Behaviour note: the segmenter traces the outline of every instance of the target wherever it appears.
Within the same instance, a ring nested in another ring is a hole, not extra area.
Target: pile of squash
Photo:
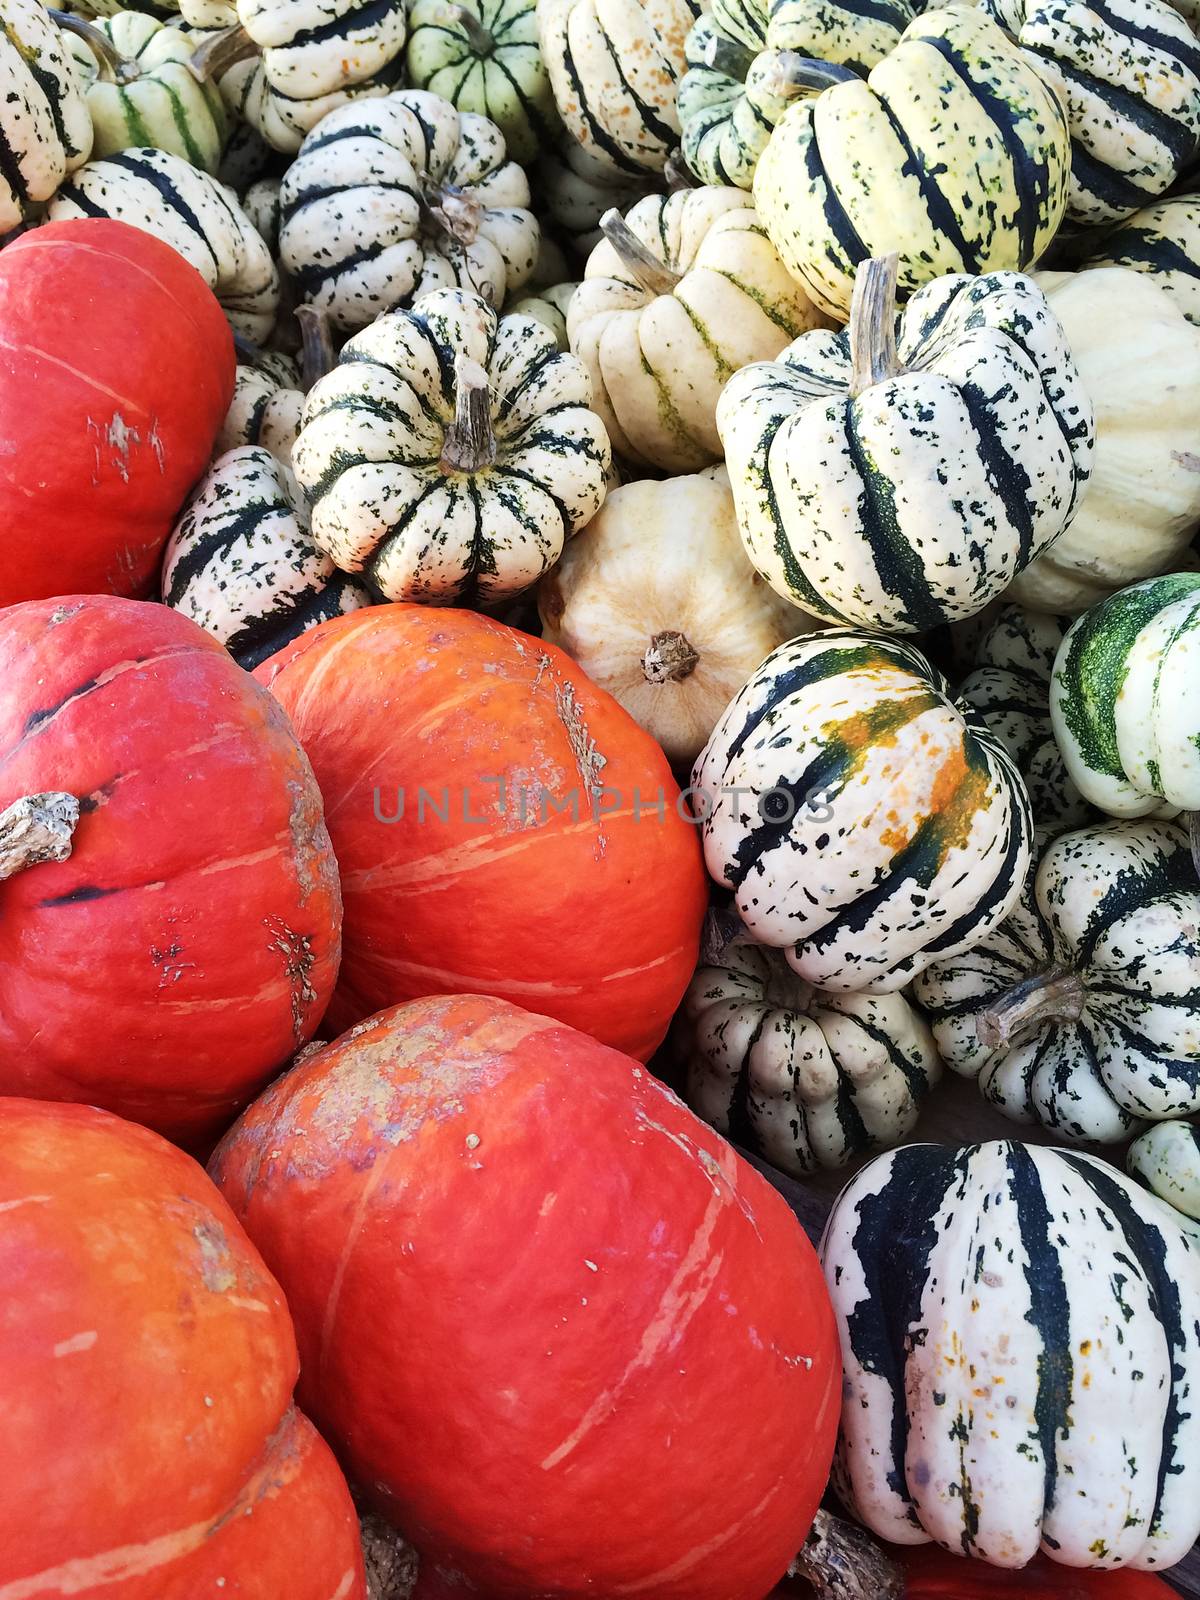
[[[1200,7],[1181,0],[375,0],[0,0],[0,1436],[0,1600],[785,1600],[1001,1596],[1163,1600],[1200,1527]],[[945,1069],[978,1084],[980,1143],[932,1143]]]

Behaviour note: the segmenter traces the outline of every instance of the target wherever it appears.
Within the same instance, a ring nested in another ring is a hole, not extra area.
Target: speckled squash
[[[534,290],[505,304],[505,314],[531,317],[550,331],[560,352],[570,350],[567,329],[567,310],[578,283],[567,281]]]
[[[1200,1220],[1200,1127],[1188,1121],[1167,1120],[1156,1124],[1132,1142],[1127,1153],[1126,1164],[1130,1175],[1142,1181],[1155,1195],[1191,1221]]]
[[[267,243],[273,254],[277,254],[281,221],[280,212],[280,192],[282,180],[278,177],[270,176],[257,179],[249,185],[241,196],[242,206],[251,222]]]
[[[604,236],[599,231],[600,218],[612,209],[624,212],[648,194],[661,192],[662,181],[658,174],[642,170],[631,173],[619,171],[598,161],[573,139],[564,135],[554,147],[543,152],[530,170],[531,187],[540,216],[563,237],[581,267]]]
[[[1185,1236],[1166,1207],[1096,1156],[993,1141],[960,1149],[918,1144],[880,1156],[853,1179],[836,1202],[821,1245],[825,1277],[837,1315],[846,1375],[835,1482],[870,1530],[902,1546],[932,1541],[998,1566],[1017,1569],[1041,1552],[1066,1567],[1168,1567],[1183,1556],[1200,1532],[1200,1411],[1191,1400],[1200,1382],[1200,1247]],[[1042,1591],[1015,1579],[1022,1600]],[[967,1576],[952,1592],[957,1596],[973,1594]]]
[[[1087,254],[1086,267],[1114,266],[1128,268],[1152,275],[1159,286],[1173,296],[1178,307],[1192,323],[1200,325],[1200,197],[1180,194],[1143,208],[1104,236]]]
[[[88,159],[92,145],[92,127],[83,92],[74,71],[67,43],[41,4],[33,0],[0,0],[0,237],[19,226],[41,202],[48,201],[67,175]]]
[[[216,443],[215,454],[219,455],[243,445],[257,445],[267,450],[284,465],[290,465],[292,451],[300,429],[305,396],[299,385],[299,372],[292,364],[290,371],[278,369],[273,362],[271,366],[239,364],[236,370],[233,397]]]

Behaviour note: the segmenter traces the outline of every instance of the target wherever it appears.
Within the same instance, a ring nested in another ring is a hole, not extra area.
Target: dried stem
[[[855,397],[873,385],[897,376],[902,370],[897,358],[895,336],[896,294],[898,257],[894,252],[886,257],[869,259],[858,267],[850,310],[849,335],[852,369],[850,395]]]
[[[106,33],[94,24],[70,13],[50,9],[49,14],[60,29],[74,33],[88,45],[97,62],[99,81],[122,84],[134,81],[142,76],[141,69],[137,63],[122,56]]]
[[[694,671],[700,660],[699,655],[683,633],[676,631],[664,631],[653,636],[642,660],[642,668],[647,681],[656,685],[683,681]]]
[[[62,862],[71,855],[73,833],[78,824],[80,813],[79,803],[73,795],[63,792],[46,792],[25,797],[15,802],[0,814],[0,882],[24,870],[46,862]]]
[[[679,192],[701,187],[700,181],[686,164],[681,148],[677,147],[668,155],[663,174],[666,188],[669,193]]]
[[[682,276],[663,262],[637,237],[616,208],[612,208],[601,217],[599,225],[601,231],[616,252],[624,268],[639,286],[649,294],[655,296],[672,294]]]
[[[457,4],[446,4],[440,9],[439,20],[449,27],[457,28],[464,34],[473,53],[481,57],[490,57],[495,49],[495,38],[478,16],[466,6]]]
[[[904,1578],[901,1570],[862,1528],[818,1510],[805,1544],[788,1570],[788,1577],[802,1577],[814,1590],[818,1600],[900,1600],[904,1592]]]
[[[308,304],[296,306],[294,314],[301,331],[301,353],[300,362],[302,386],[306,392],[321,378],[328,374],[335,364],[335,356],[327,312]]]
[[[483,217],[483,206],[476,196],[459,186],[448,184],[428,196],[428,212],[439,227],[460,245],[468,246],[476,242]]]
[[[235,64],[259,53],[259,46],[240,23],[215,34],[198,47],[187,63],[188,70],[200,83],[207,83],[218,79]]]
[[[756,58],[752,51],[731,39],[712,33],[705,39],[700,58],[703,65],[726,76],[741,81],[745,80]]]
[[[1083,1012],[1084,988],[1081,977],[1069,968],[1057,967],[1019,983],[997,997],[978,1016],[976,1030],[980,1042],[988,1048],[997,1048],[1011,1043],[1018,1035],[1046,1021],[1076,1021]]]
[[[461,353],[455,361],[456,409],[454,420],[446,430],[440,462],[443,473],[473,473],[491,466],[496,459],[497,447],[491,420],[488,376],[483,366]]]
[[[409,1600],[416,1586],[419,1564],[417,1554],[386,1521],[373,1512],[360,1514],[360,1528],[366,1572],[368,1600]]]
[[[840,83],[857,80],[859,75],[847,67],[802,56],[797,51],[779,50],[770,53],[773,59],[760,70],[760,88],[779,99],[795,99],[803,92],[817,94]]]

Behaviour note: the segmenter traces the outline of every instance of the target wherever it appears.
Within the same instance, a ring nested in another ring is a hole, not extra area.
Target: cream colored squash
[[[616,489],[582,535],[567,546],[560,561],[541,582],[538,599],[545,637],[563,648],[659,742],[674,763],[690,763],[704,745],[719,717],[765,656],[786,639],[819,627],[818,621],[779,598],[751,567],[740,542],[726,469],[719,467],[664,481],[638,481]]]

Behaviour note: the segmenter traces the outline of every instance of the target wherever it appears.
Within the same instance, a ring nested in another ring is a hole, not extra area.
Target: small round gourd
[[[0,174],[0,237],[19,227],[41,203],[51,198],[66,176],[88,160],[94,135],[83,89],[74,70],[68,43],[38,0],[4,0],[0,7],[0,147],[6,154]]]
[[[560,352],[570,350],[567,328],[567,310],[578,283],[567,281],[534,290],[506,304],[505,314],[532,317],[550,331]]]
[[[1200,197],[1179,194],[1143,208],[1109,232],[1088,252],[1085,267],[1117,266],[1152,275],[1157,284],[1175,298],[1178,307],[1193,324],[1200,324]]]
[[[1130,1174],[1144,1182],[1153,1193],[1188,1219],[1200,1221],[1200,1129],[1193,1122],[1166,1120],[1155,1125],[1133,1141],[1127,1153],[1126,1164]]]

